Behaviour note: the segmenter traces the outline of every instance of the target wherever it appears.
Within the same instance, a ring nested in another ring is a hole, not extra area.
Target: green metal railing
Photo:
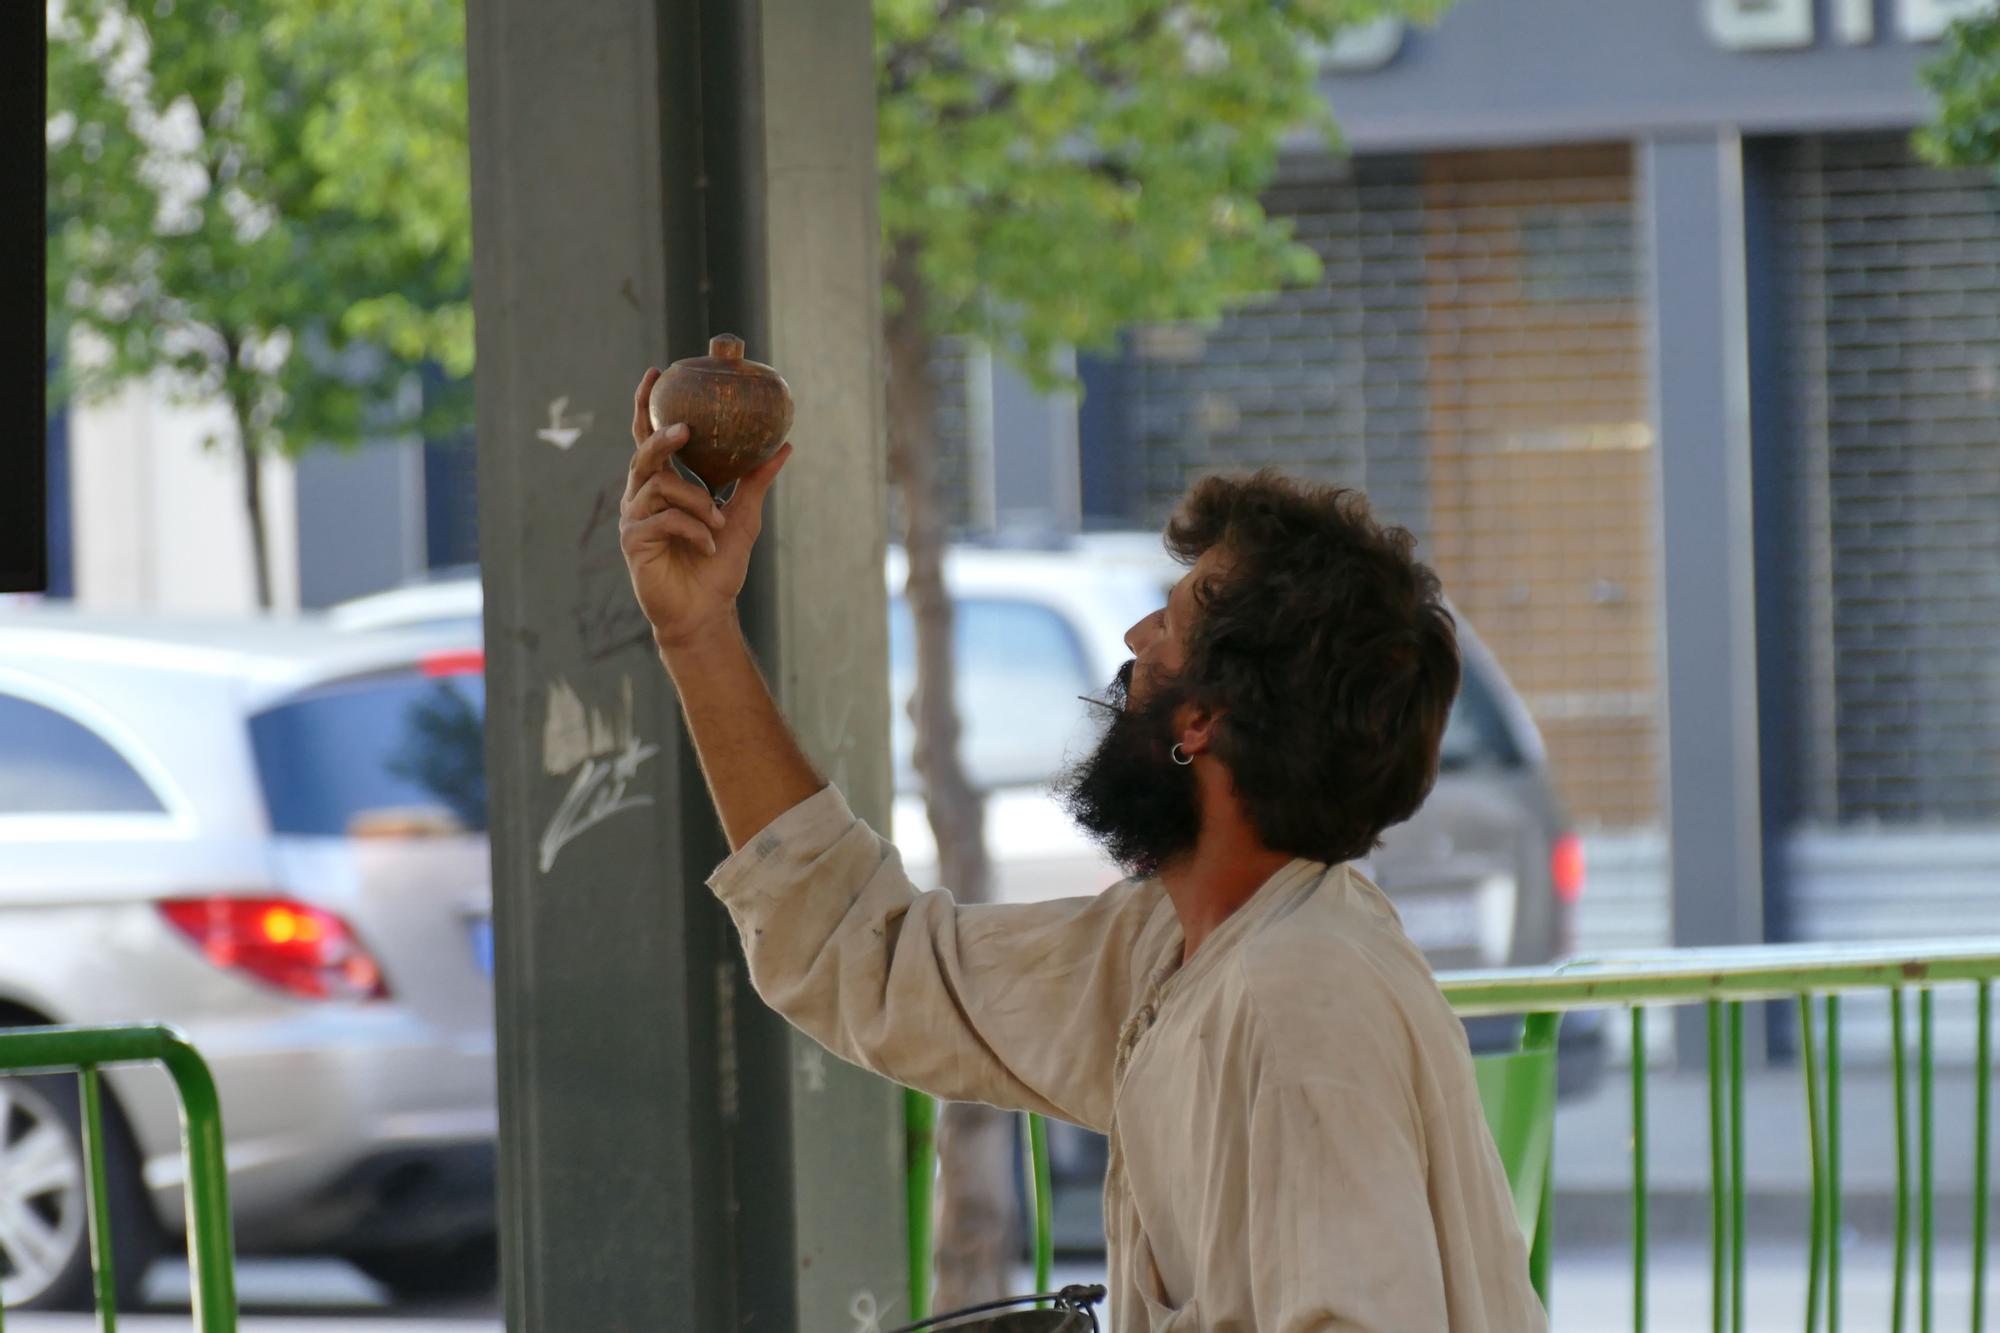
[[[910,1319],[919,1321],[929,1315],[933,1272],[933,1212],[938,1104],[934,1099],[917,1091],[905,1089],[905,1113],[909,1152],[907,1179]],[[1046,1138],[1046,1124],[1041,1116],[1024,1116],[1025,1169],[1032,1205],[1031,1234],[1036,1293],[1049,1292],[1053,1265],[1053,1185]]]
[[[1649,1251],[1647,1009],[1700,1004],[1706,1008],[1711,1217],[1711,1323],[1716,1333],[1741,1333],[1745,1326],[1746,1257],[1744,1004],[1772,999],[1797,1002],[1810,1179],[1805,1329],[1835,1333],[1841,1326],[1842,997],[1853,994],[1888,995],[1895,1152],[1895,1218],[1889,1328],[1899,1333],[1906,1325],[1913,1224],[1916,1244],[1916,1325],[1926,1333],[1933,1329],[1935,1276],[1935,989],[1949,984],[1974,987],[1977,1008],[1972,1198],[1972,1329],[1984,1329],[1990,1170],[1993,980],[2000,977],[2000,938],[1862,947],[1799,945],[1625,953],[1541,968],[1442,974],[1438,983],[1460,1016],[1526,1014],[1529,1045],[1540,1045],[1563,1011],[1630,1007],[1632,1329],[1647,1328],[1647,1267]],[[935,1105],[914,1091],[906,1098],[910,1136],[910,1290],[913,1318],[929,1313]],[[1047,1290],[1051,1247],[1049,1171],[1040,1124],[1030,1117],[1037,1290]],[[1533,1231],[1537,1288],[1547,1293],[1553,1170],[1541,1178],[1542,1212]],[[1916,1107],[1911,1109],[1906,994],[1917,992]],[[1511,1183],[1520,1163],[1506,1162]]]
[[[184,1036],[165,1026],[0,1029],[0,1074],[77,1074],[88,1176],[87,1203],[92,1265],[99,1324],[104,1333],[114,1333],[116,1277],[112,1250],[100,1070],[108,1066],[150,1063],[163,1065],[176,1087],[182,1120],[193,1322],[200,1333],[233,1333],[237,1326],[231,1223],[219,1101],[210,1070]]]
[[[1989,1175],[1992,980],[2000,975],[2000,939],[1858,947],[1799,945],[1621,954],[1540,969],[1451,974],[1438,978],[1449,1001],[1464,1016],[1631,1006],[1633,1329],[1645,1329],[1648,1241],[1646,1008],[1698,1004],[1706,1006],[1711,1218],[1711,1324],[1718,1333],[1745,1328],[1746,1248],[1744,1005],[1763,1000],[1795,1000],[1799,1014],[1800,1060],[1811,1190],[1808,1208],[1805,1328],[1838,1330],[1842,1318],[1840,1273],[1843,996],[1871,993],[1889,997],[1895,1152],[1895,1225],[1889,1327],[1901,1333],[1907,1318],[1913,1194],[1917,1248],[1917,1327],[1933,1328],[1935,1277],[1935,990],[1954,983],[1973,986],[1977,1005],[1972,1183],[1972,1328],[1983,1329]],[[1916,1107],[1912,1115],[1905,996],[1917,992]],[[1910,1144],[1913,1117],[1917,1141],[1914,1164]]]
[[[929,1300],[932,1286],[936,1144],[937,1102],[926,1094],[907,1088],[904,1095],[908,1156],[907,1166],[909,1306],[911,1320],[920,1320],[929,1314]],[[1037,1213],[1045,1206],[1038,1195]]]

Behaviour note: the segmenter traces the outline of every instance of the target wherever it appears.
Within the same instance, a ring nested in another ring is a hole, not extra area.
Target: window
[[[487,803],[483,761],[484,679],[478,672],[434,677],[410,673],[345,682],[316,689],[252,718],[251,738],[274,832],[310,836],[346,836],[367,816],[419,810],[441,812],[470,832],[486,829]]]
[[[166,807],[145,780],[109,743],[83,724],[55,710],[12,695],[0,694],[0,814],[103,814],[164,813]]]
[[[974,598],[956,604],[957,703],[962,727],[961,756],[973,785],[983,789],[1042,784],[1057,774],[1071,746],[1084,739],[1087,720],[1080,698],[1106,685],[1091,680],[1080,642],[1068,622],[1052,608],[1029,601]],[[907,710],[915,685],[915,649],[910,615],[902,598],[891,603],[892,735],[899,790],[914,790],[918,784],[912,765],[914,727]]]

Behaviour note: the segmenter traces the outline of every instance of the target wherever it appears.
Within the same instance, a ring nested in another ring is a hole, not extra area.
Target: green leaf
[[[1939,165],[2000,170],[2000,12],[1989,12],[1958,20],[1947,31],[1938,58],[1924,67],[1921,76],[1926,87],[1938,98],[1935,121],[1915,132],[1914,143],[1921,156]]]
[[[460,382],[472,372],[469,191],[462,5],[454,0],[66,0],[49,32],[48,296],[56,347],[83,349],[56,379],[55,405],[71,395],[100,396],[141,378],[178,397],[226,396],[253,448],[296,452],[318,444],[353,445],[398,425],[407,412],[406,385],[422,371]],[[470,423],[467,395],[442,391],[453,419],[431,418],[446,431]]]
[[[1101,347],[1132,323],[1214,318],[1234,303],[1318,278],[1318,257],[1261,208],[1260,194],[1275,178],[1280,153],[1294,135],[1338,144],[1310,51],[1349,25],[1391,13],[1424,19],[1442,10],[1436,0],[1000,0],[877,0],[879,162],[884,253],[917,253],[931,330],[986,338],[1046,387],[1051,353],[1065,345]],[[890,291],[885,303],[897,309],[904,294]]]

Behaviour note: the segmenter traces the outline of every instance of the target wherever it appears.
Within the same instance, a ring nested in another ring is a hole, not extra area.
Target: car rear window
[[[163,803],[144,778],[103,739],[82,723],[52,709],[13,695],[0,694],[0,814],[123,814],[163,812]]]
[[[260,780],[275,833],[340,837],[354,832],[368,818],[403,812],[443,813],[471,832],[487,828],[487,800],[483,757],[484,679],[477,671],[433,676],[414,670],[331,684],[306,692],[251,718],[250,729]]]
[[[961,756],[971,782],[982,789],[1042,785],[1062,768],[1069,748],[1085,737],[1085,711],[1079,697],[1103,686],[1091,682],[1081,642],[1064,614],[1047,605],[1020,599],[973,597],[955,602],[954,637],[957,706],[963,730]],[[908,710],[915,683],[915,648],[911,616],[902,598],[891,601],[892,731],[898,790],[915,791],[919,785],[913,766],[914,728]]]

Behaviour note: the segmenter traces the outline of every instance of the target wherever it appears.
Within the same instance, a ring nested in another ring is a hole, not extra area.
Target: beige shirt
[[[1546,1328],[1500,1163],[1481,1112],[1464,1033],[1382,893],[1352,870],[1297,859],[1272,877],[1183,964],[1179,920],[1157,881],[1128,879],[1095,897],[1019,905],[959,905],[945,892],[918,893],[893,846],[856,818],[831,786],[783,815],[717,870],[710,883],[740,928],[755,988],[771,1006],[838,1056],[939,1097],[1035,1111],[1109,1134],[1110,1156],[1104,1198],[1113,1315],[1118,1333],[1297,1333],[1330,1329],[1383,1333],[1525,1333]]]

